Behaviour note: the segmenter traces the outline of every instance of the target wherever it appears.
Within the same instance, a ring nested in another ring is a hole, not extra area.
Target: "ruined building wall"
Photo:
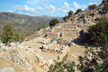
[[[62,32],[64,30],[61,28],[56,28],[55,27],[54,32]]]
[[[63,33],[63,37],[72,38],[78,36],[79,34],[78,30],[67,29],[69,30],[65,30]]]
[[[60,37],[60,33],[48,33],[47,36],[48,34],[48,38],[52,39],[56,39]]]

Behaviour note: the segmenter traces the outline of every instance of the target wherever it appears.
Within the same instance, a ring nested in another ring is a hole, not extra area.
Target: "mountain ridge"
[[[34,32],[35,31],[39,28],[37,27],[44,26],[48,26],[49,25],[49,21],[52,19],[57,18],[59,17],[45,16],[46,17],[40,16],[41,17],[37,16],[32,16],[21,14],[9,12],[0,12],[0,30],[6,25],[10,25],[14,27],[20,31],[27,33],[27,32],[32,31]],[[59,19],[61,19],[60,16]]]

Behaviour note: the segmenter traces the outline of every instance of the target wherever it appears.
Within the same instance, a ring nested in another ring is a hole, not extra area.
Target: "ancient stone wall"
[[[47,36],[48,34],[48,38],[52,39],[56,39],[60,37],[60,33],[48,33]]]
[[[60,28],[67,28],[68,30],[69,27],[72,28],[76,27],[76,24],[66,24],[64,25]]]
[[[66,29],[68,30],[64,30],[63,37],[72,38],[78,36],[79,34],[78,30]]]
[[[62,32],[64,30],[61,28],[55,28],[54,31],[57,32]]]

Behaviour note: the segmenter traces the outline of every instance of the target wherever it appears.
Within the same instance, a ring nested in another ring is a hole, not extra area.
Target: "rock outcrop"
[[[1,68],[0,72],[16,72],[13,70],[15,69],[11,67],[7,67],[2,69]]]

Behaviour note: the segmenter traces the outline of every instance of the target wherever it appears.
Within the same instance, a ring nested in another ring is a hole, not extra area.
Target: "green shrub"
[[[105,40],[104,39],[105,36],[108,36],[108,18],[107,17],[104,17],[100,18],[98,23],[97,24],[90,27],[88,31],[88,35],[87,33],[85,38],[87,38],[85,40],[91,43],[96,43],[94,42],[100,43],[104,43]]]
[[[67,14],[66,16],[62,18],[64,22],[65,21],[69,18],[68,17]]]
[[[88,48],[88,44],[86,42],[85,44],[85,48]]]
[[[61,22],[57,19],[52,19],[49,23],[50,27],[54,26],[58,23]]]
[[[108,58],[107,58],[107,55],[108,55],[108,40],[107,40],[107,37],[104,37],[104,38],[106,40],[105,42],[101,48],[99,48],[100,49],[100,51],[93,51],[93,49],[87,49],[88,52],[85,51],[85,57],[81,57],[81,56],[79,57],[80,64],[78,65],[78,68],[81,72],[108,72]],[[93,56],[91,60],[87,58],[90,57],[90,53],[94,55],[94,57]],[[100,62],[102,62],[101,64]],[[89,53],[88,53],[89,52]]]
[[[82,9],[77,9],[76,12],[76,14],[82,11]]]
[[[37,31],[38,29],[38,31],[43,28],[46,28],[48,26],[41,26],[39,27],[38,27]]]
[[[105,3],[103,4],[108,3],[108,0],[103,0],[102,3]]]
[[[108,12],[108,3],[105,3],[103,9],[102,10],[106,12]]]
[[[84,18],[85,17],[83,13],[80,18]]]
[[[73,62],[67,61],[67,56],[65,56],[61,62],[59,59],[59,57],[57,61],[55,61],[55,65],[50,65],[49,70],[48,72],[66,72],[65,70],[67,70],[67,72],[74,72],[75,72],[74,65],[75,67],[75,62]]]
[[[88,8],[91,10],[96,8],[97,7],[96,4],[92,4],[91,6],[90,4]]]
[[[68,18],[70,18],[74,12],[73,11],[69,11],[68,14]]]
[[[35,33],[33,31],[29,31],[27,34],[27,36],[29,36]]]

